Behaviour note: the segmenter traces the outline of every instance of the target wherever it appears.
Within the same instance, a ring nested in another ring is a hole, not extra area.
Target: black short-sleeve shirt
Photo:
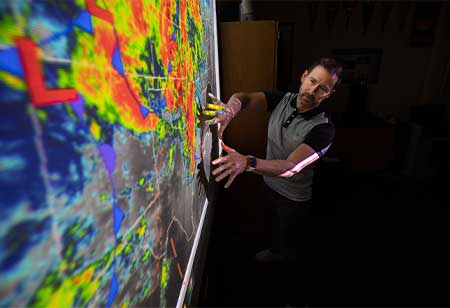
[[[321,156],[326,153],[322,149],[328,149],[332,142],[334,138],[335,134],[335,128],[333,123],[329,120],[328,123],[322,123],[315,126],[310,131],[306,136],[303,143],[307,144],[312,148]],[[264,92],[266,98],[267,104],[267,110],[271,113],[277,106],[285,96],[286,92],[279,91],[275,90],[276,91],[268,91]],[[320,106],[316,108],[307,112],[303,113],[296,112],[295,116],[300,116],[305,119],[309,119],[314,116],[322,112],[326,113],[324,109]],[[290,103],[294,107],[295,99]],[[326,115],[329,119],[329,115],[327,113]]]

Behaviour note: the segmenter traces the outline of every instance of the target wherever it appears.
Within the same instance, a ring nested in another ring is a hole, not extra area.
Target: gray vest
[[[287,93],[273,111],[270,117],[268,131],[268,138],[266,156],[266,160],[285,160],[297,147],[303,143],[305,138],[312,128],[320,124],[329,122],[324,112],[319,113],[305,120],[300,114],[295,117],[288,127],[281,126],[296,109],[289,104],[298,97],[296,93]],[[313,165],[309,165],[300,172],[290,178],[285,178],[264,176],[265,183],[272,189],[285,197],[294,201],[307,201],[311,199],[312,195]]]

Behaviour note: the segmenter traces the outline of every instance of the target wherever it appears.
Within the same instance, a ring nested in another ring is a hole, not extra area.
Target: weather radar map
[[[207,91],[216,92],[215,0],[1,0],[0,5],[0,268],[0,307],[166,307],[189,303],[196,277],[188,271],[208,200],[213,184],[209,184],[211,160],[218,156],[217,127],[206,125],[200,114],[207,102]]]

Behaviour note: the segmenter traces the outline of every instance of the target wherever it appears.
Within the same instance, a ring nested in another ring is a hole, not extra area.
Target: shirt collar
[[[317,107],[302,113],[301,113],[297,111],[296,102],[298,95],[298,94],[294,96],[290,103],[291,107],[293,108],[296,113],[296,116],[300,115],[301,116],[305,119],[309,119],[318,114],[324,112],[324,108],[321,104]]]

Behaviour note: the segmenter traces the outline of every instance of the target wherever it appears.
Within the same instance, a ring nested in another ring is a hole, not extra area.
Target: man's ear
[[[333,95],[335,91],[334,89],[330,91],[331,92],[322,97],[320,101],[326,100],[327,99]]]
[[[330,96],[330,94],[328,94],[324,96],[319,99],[319,103],[320,103],[325,100],[329,98]]]
[[[305,70],[301,77],[301,82],[303,83],[307,75],[309,74],[308,70]]]

